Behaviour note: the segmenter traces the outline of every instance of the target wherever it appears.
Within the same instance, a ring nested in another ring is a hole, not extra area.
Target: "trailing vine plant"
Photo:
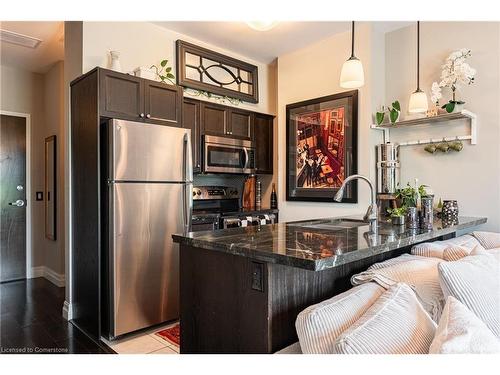
[[[227,102],[233,105],[237,106],[242,103],[241,99],[232,98],[227,96],[223,96],[211,93],[203,90],[199,90],[188,88],[184,88],[184,92],[191,96],[204,97],[209,99],[213,99],[217,102],[223,104]]]

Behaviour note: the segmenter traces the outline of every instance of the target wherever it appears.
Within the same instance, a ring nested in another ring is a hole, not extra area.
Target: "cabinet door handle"
[[[142,118],[146,117],[145,116],[144,113],[140,113],[139,117]]]
[[[152,115],[148,114],[145,116],[149,119],[152,117],[150,116]]]

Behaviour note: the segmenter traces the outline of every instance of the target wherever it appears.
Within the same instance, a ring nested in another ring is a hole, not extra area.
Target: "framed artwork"
[[[358,90],[341,93],[291,104],[286,106],[287,157],[287,201],[311,201],[334,202],[333,198],[346,177],[357,173],[357,142]],[[342,203],[357,203],[357,181],[352,181],[346,187]]]
[[[259,99],[258,88],[258,67],[247,62],[180,40],[176,40],[176,62],[177,84],[181,86],[197,90],[202,90],[219,95],[231,97],[252,103],[258,103]]]

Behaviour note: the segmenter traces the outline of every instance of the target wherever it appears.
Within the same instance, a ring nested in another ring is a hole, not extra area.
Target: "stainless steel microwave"
[[[250,174],[255,173],[255,149],[252,141],[246,140],[242,140],[234,138],[222,137],[205,135],[203,145],[204,154],[203,157],[203,172],[210,173],[221,173]]]

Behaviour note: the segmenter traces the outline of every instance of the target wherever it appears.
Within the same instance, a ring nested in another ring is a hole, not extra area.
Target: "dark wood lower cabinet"
[[[181,244],[180,255],[181,353],[273,353],[297,341],[295,322],[298,314],[307,307],[332,297],[351,288],[350,278],[354,274],[364,271],[371,265],[409,252],[412,246],[405,247],[335,268],[316,272],[272,263],[263,263],[246,257],[192,247]],[[443,240],[445,236],[434,239]]]

